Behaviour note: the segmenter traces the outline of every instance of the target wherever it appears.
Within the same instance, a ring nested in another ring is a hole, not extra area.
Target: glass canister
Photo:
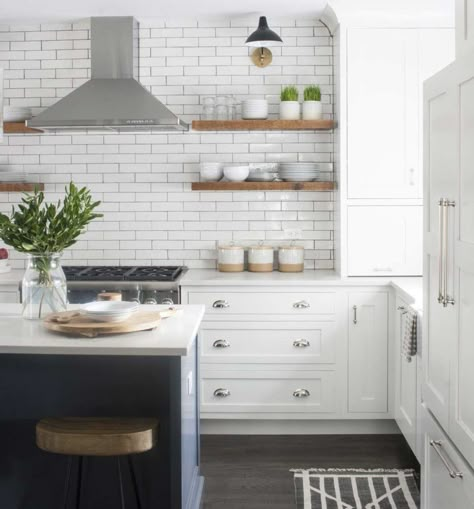
[[[304,247],[302,246],[292,244],[285,246],[280,246],[278,252],[279,272],[302,272],[304,269]]]
[[[274,256],[272,247],[267,245],[263,245],[263,242],[258,245],[249,247],[248,252],[248,270],[251,272],[271,272],[273,269],[273,258]]]
[[[243,247],[233,244],[225,245],[218,246],[218,270],[221,272],[242,272],[244,269],[244,251]]]

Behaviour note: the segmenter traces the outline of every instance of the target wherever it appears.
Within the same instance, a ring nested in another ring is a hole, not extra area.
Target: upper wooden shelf
[[[5,134],[36,134],[44,132],[37,129],[34,129],[27,127],[25,122],[4,122],[3,129]]]
[[[192,190],[197,191],[283,191],[288,190],[297,191],[331,191],[335,189],[335,182],[327,181],[303,182],[223,182],[218,182],[198,182],[192,183]]]
[[[333,120],[196,120],[192,122],[192,129],[198,131],[221,131],[244,130],[330,130],[334,128],[335,124]]]
[[[0,182],[0,192],[29,192],[34,191],[36,187],[40,190],[44,190],[44,184],[40,183],[32,183],[14,182],[10,183],[6,182]]]

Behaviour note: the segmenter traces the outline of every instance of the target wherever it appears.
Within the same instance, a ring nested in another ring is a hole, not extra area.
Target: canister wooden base
[[[304,264],[279,264],[279,271],[282,272],[302,272],[304,269]]]
[[[249,272],[272,272],[273,270],[273,264],[271,263],[249,263],[248,268]]]
[[[218,270],[221,272],[243,272],[244,270],[244,265],[242,264],[218,264]]]

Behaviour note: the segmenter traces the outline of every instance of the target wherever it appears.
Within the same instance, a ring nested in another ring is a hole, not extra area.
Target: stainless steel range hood
[[[138,22],[132,17],[92,17],[91,22],[91,79],[37,116],[27,122],[28,126],[46,131],[85,130],[137,131],[141,130],[164,131],[184,131],[189,129],[189,125],[180,119],[141,85],[138,81],[138,51],[139,47],[138,32]]]

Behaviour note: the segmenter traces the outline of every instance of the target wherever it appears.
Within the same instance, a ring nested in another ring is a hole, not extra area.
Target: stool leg
[[[67,509],[67,504],[69,489],[70,478],[71,474],[72,462],[72,456],[69,456],[67,462],[67,466],[65,484],[64,488],[63,503],[63,509]]]
[[[128,463],[132,482],[136,500],[136,503],[137,509],[142,509],[142,506],[140,498],[138,486],[135,469],[133,464],[132,457],[128,454],[127,459]]]
[[[125,504],[123,488],[123,484],[122,473],[121,468],[120,457],[117,457],[117,465],[119,481],[120,492],[121,504],[121,509],[125,509]]]
[[[80,509],[81,497],[82,484],[83,468],[83,457],[79,455],[78,460],[78,474],[77,478],[76,499],[76,509]]]

